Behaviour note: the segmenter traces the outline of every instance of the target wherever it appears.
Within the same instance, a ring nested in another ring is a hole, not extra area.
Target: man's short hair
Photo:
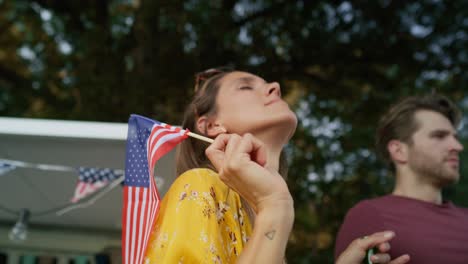
[[[378,155],[393,169],[394,169],[393,163],[387,148],[388,142],[395,139],[410,144],[412,143],[412,135],[420,128],[414,117],[416,112],[423,110],[433,111],[441,114],[447,118],[455,128],[458,127],[461,117],[461,113],[454,103],[444,96],[437,94],[428,94],[430,95],[408,97],[401,100],[389,108],[389,109],[380,119],[376,133],[376,150]]]

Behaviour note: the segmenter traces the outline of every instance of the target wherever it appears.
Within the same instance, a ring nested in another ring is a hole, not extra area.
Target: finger
[[[384,253],[389,251],[391,247],[389,243],[387,242],[383,242],[385,243],[382,243],[378,245],[377,245],[379,252]]]
[[[226,161],[233,161],[232,159],[237,151],[239,145],[241,140],[241,138],[239,135],[235,134],[230,134],[229,140],[228,141],[226,145],[225,153],[226,157]],[[229,164],[232,165],[234,164]]]
[[[374,263],[388,263],[391,259],[389,254],[379,253],[371,256],[370,258],[373,264]]]
[[[219,134],[214,140],[214,142],[207,148],[218,150],[220,150],[224,152],[226,145],[228,141],[231,136],[231,134]]]
[[[259,140],[249,133],[246,133],[242,138],[242,140],[239,146],[239,151],[250,154],[250,159],[258,164],[263,167],[266,163],[267,154],[265,146],[262,141]]]
[[[392,231],[386,231],[382,232],[378,232],[364,238],[361,238],[357,240],[357,242],[360,248],[365,251],[368,249],[375,247],[375,246],[388,241],[392,239],[395,235],[396,234]]]
[[[410,260],[410,256],[408,254],[404,254],[406,255],[403,255],[395,259],[388,263],[391,264],[401,264],[408,263]]]
[[[225,149],[230,137],[231,136],[226,134],[222,134],[218,136],[217,136],[214,141],[205,151],[206,156],[208,157],[213,165],[218,171],[219,173],[224,163],[225,155]]]

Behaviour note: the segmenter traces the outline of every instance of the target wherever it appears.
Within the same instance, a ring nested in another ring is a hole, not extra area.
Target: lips
[[[455,157],[450,158],[446,159],[447,162],[451,164],[457,165],[458,167],[459,163],[459,158]]]

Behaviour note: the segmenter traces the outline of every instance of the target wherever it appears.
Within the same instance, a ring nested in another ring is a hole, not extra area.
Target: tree
[[[439,91],[454,99],[465,111],[468,106],[464,87],[468,84],[467,63],[467,5],[466,1],[318,1],[243,0],[191,1],[77,1],[37,0],[33,1],[0,1],[0,90],[0,115],[126,122],[130,113],[141,113],[169,123],[179,124],[183,108],[193,91],[193,73],[210,67],[231,64],[238,68],[256,72],[268,80],[278,80],[288,101],[294,106],[300,119],[300,126],[288,149],[291,165],[289,183],[296,202],[296,222],[288,252],[289,263],[331,263],[334,237],[346,211],[358,200],[382,194],[391,186],[391,179],[373,154],[373,136],[377,118],[387,106],[401,96]],[[468,183],[464,178],[459,185],[447,193],[459,203],[467,206]],[[468,130],[463,126],[461,136],[466,141]]]

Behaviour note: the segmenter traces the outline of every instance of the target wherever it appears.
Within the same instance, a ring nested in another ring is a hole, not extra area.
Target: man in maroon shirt
[[[451,101],[441,95],[429,95],[420,97],[411,97],[404,99],[392,107],[380,120],[376,137],[376,145],[378,153],[390,166],[395,176],[395,185],[392,194],[377,198],[361,201],[348,212],[337,236],[335,251],[335,256],[339,255],[353,239],[382,230],[393,230],[397,235],[391,242],[390,254],[392,258],[408,253],[411,259],[409,263],[439,264],[446,263],[455,264],[468,263],[468,209],[458,207],[449,201],[443,200],[441,189],[459,180],[459,153],[464,149],[457,137],[456,128],[462,115]]]

